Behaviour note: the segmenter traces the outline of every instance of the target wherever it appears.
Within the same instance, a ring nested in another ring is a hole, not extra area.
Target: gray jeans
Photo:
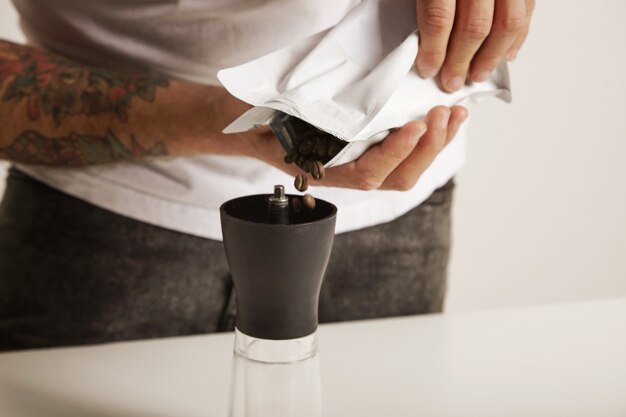
[[[234,328],[235,307],[233,287],[221,242],[196,237],[150,225],[115,214],[55,190],[11,168],[7,181],[6,192],[0,208],[0,351],[82,344],[227,331]],[[446,285],[446,274],[450,245],[450,209],[454,185],[451,181],[418,207],[392,222],[336,236],[320,299],[320,322],[326,322],[438,312],[442,310]]]

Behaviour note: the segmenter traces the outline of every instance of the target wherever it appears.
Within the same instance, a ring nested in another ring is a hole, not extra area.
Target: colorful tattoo
[[[7,159],[21,163],[61,166],[76,166],[114,162],[122,160],[129,160],[149,156],[164,156],[169,155],[164,142],[157,142],[150,148],[145,148],[131,135],[130,146],[123,144],[110,129],[105,136],[82,135],[73,133],[64,137],[49,137],[35,131],[30,130],[22,133],[8,146],[0,149],[0,159]]]
[[[38,120],[41,114],[51,115],[57,127],[67,115],[95,115],[108,112],[113,113],[122,121],[126,122],[128,110],[134,97],[150,102],[154,101],[157,87],[167,87],[169,83],[168,79],[141,74],[123,74],[103,69],[92,68],[75,63],[56,55],[32,48],[3,42],[0,57],[0,88],[8,78],[10,81],[4,91],[2,100],[15,102],[26,101],[28,118]]]

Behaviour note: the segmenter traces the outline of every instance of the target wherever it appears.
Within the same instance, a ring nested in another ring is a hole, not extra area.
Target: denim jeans
[[[197,334],[233,330],[235,321],[235,295],[222,243],[169,230],[115,214],[53,189],[12,168],[7,178],[6,192],[0,208],[0,351],[98,343],[125,340]],[[328,322],[438,312],[442,311],[446,286],[446,271],[450,247],[450,209],[454,185],[451,180],[415,209],[389,223],[337,235],[320,297],[320,322]]]

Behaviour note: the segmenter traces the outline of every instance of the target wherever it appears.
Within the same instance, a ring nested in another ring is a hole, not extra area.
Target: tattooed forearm
[[[67,136],[55,137],[47,136],[33,130],[23,132],[8,146],[0,148],[0,159],[7,159],[21,163],[60,166],[76,166],[107,163],[153,156],[164,156],[169,155],[164,142],[158,141],[150,148],[143,147],[132,134],[128,146],[120,141],[110,129],[104,136],[90,135],[84,135],[73,133]]]
[[[157,87],[167,87],[169,83],[168,79],[142,74],[122,73],[78,64],[62,57],[33,48],[3,42],[0,56],[0,88],[7,83],[0,99],[5,102],[26,103],[26,111],[30,120],[38,120],[42,114],[51,116],[56,126],[60,125],[64,118],[74,115],[95,115],[105,113],[112,113],[121,121],[126,122],[133,98],[137,97],[147,102],[154,101]]]
[[[128,71],[124,69],[112,70],[79,64],[61,56],[28,46],[15,44],[0,39],[0,159],[18,163],[57,166],[76,166],[134,160],[149,157],[185,157],[208,154],[239,155],[255,155],[255,150],[248,138],[241,136],[226,137],[221,132],[224,126],[245,109],[245,105],[231,97],[223,88],[177,79],[169,79]]]

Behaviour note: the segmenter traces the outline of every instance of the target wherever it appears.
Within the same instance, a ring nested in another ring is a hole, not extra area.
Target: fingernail
[[[423,66],[418,64],[417,68],[420,75],[424,78],[430,78],[434,77],[437,73],[438,72],[437,68],[432,67],[428,66]]]
[[[481,71],[475,74],[473,78],[473,81],[478,82],[482,82],[487,80],[490,76],[492,72],[493,71],[488,70],[484,70],[486,71]]]
[[[459,76],[455,76],[449,79],[448,79],[445,85],[449,91],[456,91],[461,88],[464,84],[465,81],[463,77]]]
[[[454,124],[453,129],[456,130],[460,127],[467,118],[468,113],[463,113],[460,117],[460,118],[456,120]]]
[[[519,49],[511,49],[507,54],[506,56],[508,61],[512,62],[513,61],[516,59],[519,52]]]

